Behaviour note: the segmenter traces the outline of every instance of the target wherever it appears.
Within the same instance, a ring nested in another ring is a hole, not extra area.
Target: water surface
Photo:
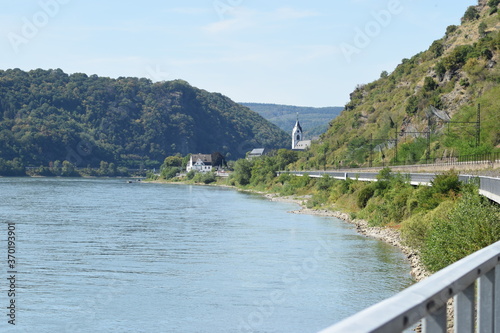
[[[335,218],[290,214],[286,212],[297,208],[294,204],[271,202],[261,197],[223,188],[196,186],[135,183],[130,184],[123,180],[79,179],[25,179],[3,178],[0,182],[0,231],[1,236],[0,253],[7,254],[7,222],[15,222],[17,234],[17,260],[16,327],[7,324],[7,266],[0,267],[1,297],[0,330],[18,332],[309,332],[315,332],[400,291],[410,284],[409,266],[400,252],[391,246],[357,234],[352,226]]]

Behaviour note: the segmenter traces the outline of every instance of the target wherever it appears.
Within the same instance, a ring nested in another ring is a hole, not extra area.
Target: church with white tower
[[[297,120],[292,132],[292,150],[305,150],[310,147],[311,143],[311,140],[304,140],[302,127],[301,126],[299,120],[298,113],[297,116]]]

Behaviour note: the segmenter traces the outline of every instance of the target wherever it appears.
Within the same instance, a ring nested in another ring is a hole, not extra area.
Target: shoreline
[[[287,213],[298,214],[304,214],[337,218],[355,226],[357,233],[372,238],[377,239],[395,247],[402,251],[410,265],[410,274],[417,283],[431,275],[425,268],[422,262],[418,251],[402,244],[401,236],[399,231],[385,227],[369,227],[368,221],[360,219],[352,219],[349,214],[341,211],[335,211],[324,209],[319,210],[307,208],[304,203],[310,196],[281,196],[276,193],[271,193],[247,189],[240,189],[235,186],[220,184],[189,184],[185,182],[177,182],[157,181],[147,181],[151,183],[174,184],[189,185],[214,186],[235,189],[238,191],[258,194],[271,201],[293,203],[298,205],[301,209],[289,211]]]
[[[358,233],[367,237],[378,239],[401,250],[410,264],[410,274],[416,282],[420,281],[431,275],[425,268],[417,251],[409,247],[402,244],[401,236],[399,231],[385,227],[369,227],[367,220],[357,219],[353,219],[345,212],[322,209],[317,210],[305,207],[303,202],[309,198],[305,197],[298,197],[294,196],[282,197],[277,194],[273,194],[258,192],[253,192],[261,194],[270,201],[293,203],[298,205],[302,208],[287,212],[294,214],[303,214],[327,217],[335,217],[355,226]]]

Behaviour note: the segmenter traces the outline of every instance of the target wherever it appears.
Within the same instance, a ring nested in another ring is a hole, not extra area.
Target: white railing
[[[349,178],[353,179],[357,179],[361,181],[376,181],[378,173],[362,172],[347,172],[325,171],[281,171],[277,174],[288,173],[293,175],[300,176],[307,174],[311,177],[321,177],[326,174],[333,178],[340,179],[345,179]],[[500,178],[484,177],[478,177],[467,175],[459,175],[459,180],[465,182],[469,182],[475,179],[479,179],[478,185],[480,194],[499,204],[500,204]],[[409,178],[412,185],[430,185],[436,174],[426,173],[404,173],[409,176]]]
[[[454,297],[454,317],[453,328],[455,333],[470,332],[477,332],[481,333],[500,332],[500,242],[497,242],[453,264],[422,281],[410,287],[396,295],[334,325],[321,331],[320,333],[395,332],[400,332],[422,321],[422,332],[427,333],[433,332],[443,333],[447,332],[447,313],[446,309],[448,300]]]

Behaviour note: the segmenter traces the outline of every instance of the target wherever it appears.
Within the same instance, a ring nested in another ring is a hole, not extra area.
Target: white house
[[[211,172],[212,170],[212,158],[210,154],[192,154],[186,168],[187,173],[188,172],[192,170],[199,172]]]

